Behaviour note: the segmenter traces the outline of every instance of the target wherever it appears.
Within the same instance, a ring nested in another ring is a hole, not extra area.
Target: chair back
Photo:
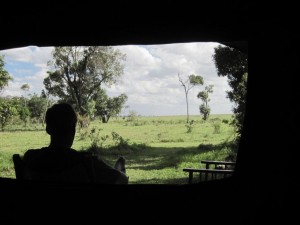
[[[94,182],[95,178],[92,156],[90,155],[82,155],[82,164],[66,170],[59,172],[55,171],[46,173],[33,170],[32,170],[26,166],[24,162],[22,157],[18,154],[13,154],[13,158],[12,156],[13,161],[16,179],[20,180],[27,179],[50,180],[70,180],[90,182]]]
[[[20,155],[18,154],[14,154],[13,156],[13,160],[15,172],[16,179],[23,179],[23,174],[24,166],[23,161]]]
[[[44,170],[41,171],[34,169],[29,168],[23,160],[23,158],[18,154],[14,154],[12,158],[13,160],[15,172],[16,179],[21,180],[30,180],[53,181],[59,181],[66,182],[64,181],[79,182],[88,182],[92,183],[96,182],[96,177],[95,173],[94,162],[97,157],[91,154],[81,154],[81,163],[75,166],[71,167],[67,167],[62,170],[55,170],[55,163],[52,171],[51,166],[46,171]],[[119,157],[115,164],[115,168],[125,174],[128,180],[130,178],[126,175],[125,162],[125,157]]]

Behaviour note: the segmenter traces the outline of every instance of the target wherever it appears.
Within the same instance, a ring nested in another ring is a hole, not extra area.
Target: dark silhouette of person
[[[126,174],[121,171],[110,166],[98,157],[85,152],[77,151],[71,148],[74,140],[76,130],[77,118],[76,113],[71,105],[66,103],[58,103],[49,108],[46,113],[46,131],[50,136],[51,139],[48,147],[44,147],[40,149],[30,149],[25,152],[23,159],[23,179],[60,182],[91,182],[105,184],[128,184],[128,178]]]

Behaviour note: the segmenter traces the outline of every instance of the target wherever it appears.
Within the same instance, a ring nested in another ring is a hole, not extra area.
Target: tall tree
[[[227,76],[229,85],[232,89],[231,91],[227,91],[227,96],[230,100],[230,101],[235,103],[233,110],[234,116],[234,120],[233,122],[236,128],[237,134],[236,142],[239,141],[243,126],[243,122],[245,113],[246,93],[248,70],[248,58],[247,54],[245,54],[233,48],[225,46],[225,47],[220,45],[214,49],[213,59],[217,70],[218,76]]]
[[[185,93],[186,104],[187,114],[187,121],[185,122],[189,123],[189,112],[188,95],[189,92],[194,86],[199,85],[203,85],[204,81],[203,82],[203,77],[200,77],[202,76],[192,74],[188,76],[188,77],[184,82],[180,76],[178,72],[179,83],[180,82],[184,89]]]
[[[197,96],[199,98],[203,101],[203,105],[202,103],[199,108],[201,116],[202,114],[203,116],[203,120],[207,120],[210,114],[210,108],[208,104],[209,100],[210,101],[209,97],[209,93],[213,93],[213,85],[210,85],[206,86],[204,91],[199,92]]]
[[[46,99],[46,103],[44,109],[44,111],[42,119],[42,126],[46,125],[45,124],[45,119],[47,110],[52,104],[53,106],[54,102],[53,100],[51,104],[50,95],[49,91],[47,91],[43,89],[41,92],[41,96],[40,97],[44,99]]]
[[[117,49],[110,46],[86,46],[84,47],[75,46],[71,47],[55,47],[55,48],[52,54],[54,60],[47,62],[51,69],[48,73],[48,75],[44,80],[44,84],[46,89],[51,95],[59,97],[61,100],[66,101],[74,105],[77,111],[82,115],[86,114],[88,110],[88,103],[99,90],[103,83],[110,85],[116,83],[118,79],[123,73],[124,65],[121,63],[126,60],[126,55],[122,53]]]
[[[26,103],[27,93],[29,91],[30,87],[28,84],[24,84],[20,87],[22,91],[23,90],[25,92],[24,99],[24,104],[25,102],[24,106],[26,107]]]
[[[13,79],[12,78],[9,74],[4,68],[5,64],[4,60],[4,56],[2,55],[0,55],[0,91],[3,90],[4,87],[7,86],[9,81]]]
[[[105,90],[101,90],[101,93],[99,93],[98,97],[95,98],[95,101],[96,115],[100,116],[103,123],[107,123],[111,117],[116,116],[118,116],[121,112],[121,111],[125,106],[125,104],[128,98],[126,94],[122,94],[116,97],[111,98],[106,94]]]

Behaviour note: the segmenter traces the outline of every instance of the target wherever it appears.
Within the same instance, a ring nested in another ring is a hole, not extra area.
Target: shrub
[[[223,118],[222,123],[227,124],[229,123],[229,120],[228,119],[224,119]]]
[[[191,133],[193,128],[194,120],[189,121],[185,126],[187,127],[187,133]]]

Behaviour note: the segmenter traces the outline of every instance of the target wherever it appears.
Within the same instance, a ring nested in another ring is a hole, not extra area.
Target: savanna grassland
[[[73,148],[80,151],[92,151],[97,154],[112,166],[119,155],[123,155],[126,159],[126,167],[130,184],[186,184],[188,179],[188,174],[182,171],[183,168],[188,167],[200,168],[204,166],[199,162],[203,159],[218,160],[224,160],[230,151],[230,142],[235,137],[235,133],[234,129],[230,123],[232,119],[230,115],[211,115],[208,121],[203,121],[200,116],[190,116],[190,120],[195,121],[189,125],[186,124],[186,116],[170,116],[148,117],[124,118],[112,119],[107,123],[103,123],[99,120],[95,120],[91,122],[88,128],[81,128],[78,126]],[[15,124],[17,125],[8,125],[3,132],[0,132],[0,177],[15,178],[14,169],[12,159],[12,154],[17,153],[22,154],[28,149],[40,148],[49,144],[49,136],[42,125],[38,124],[30,124],[26,126]]]

